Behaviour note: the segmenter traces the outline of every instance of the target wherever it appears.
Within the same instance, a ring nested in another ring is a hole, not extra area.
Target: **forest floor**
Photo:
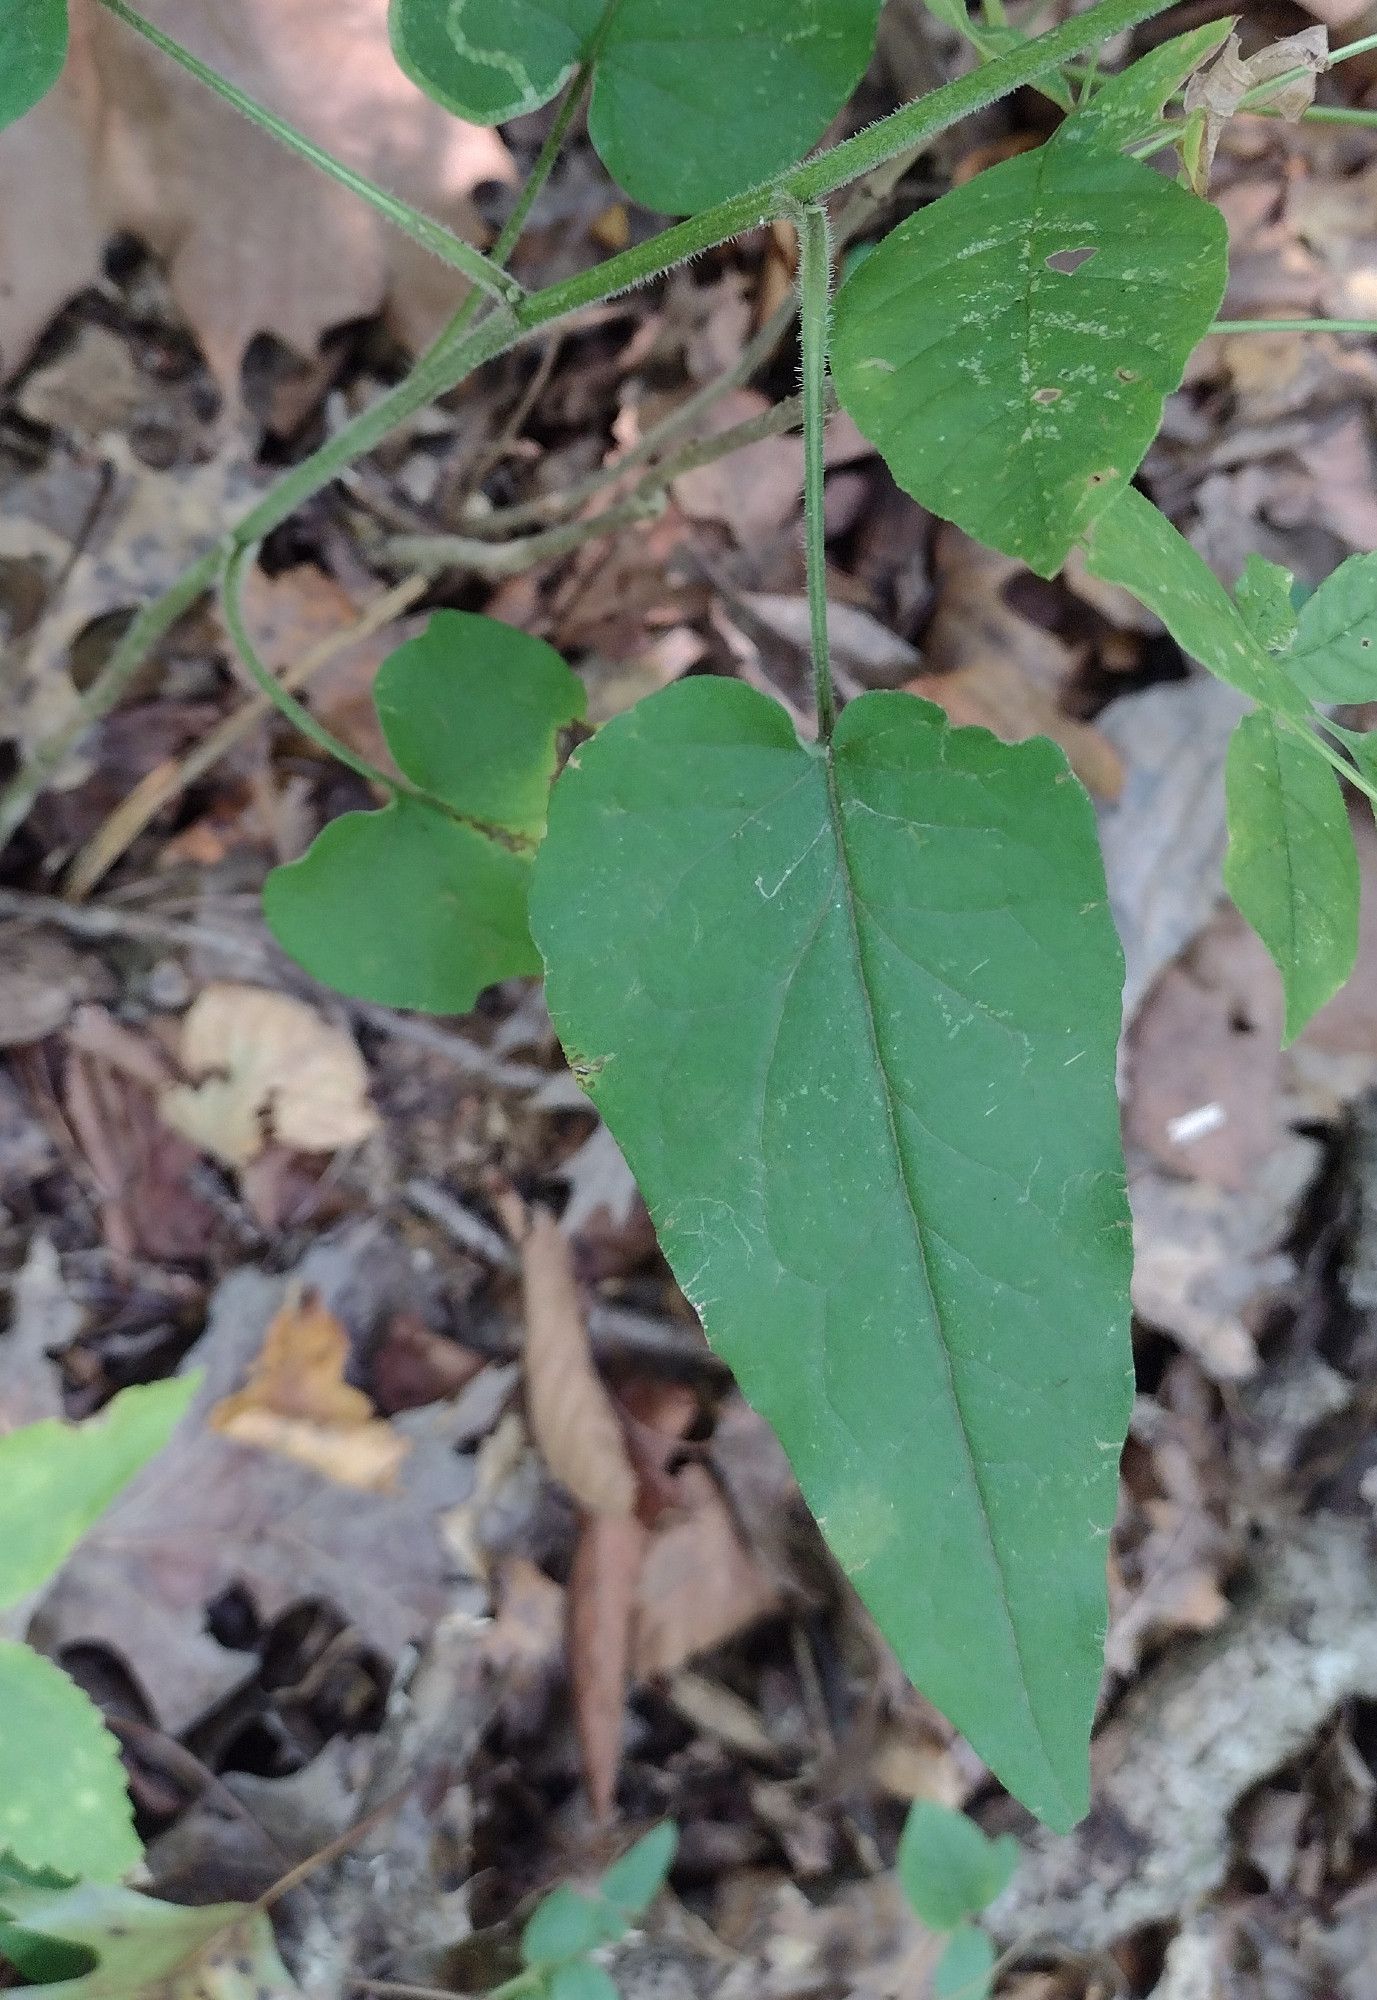
[[[932,1796],[1025,1841],[1025,1862],[994,1915],[1011,1999],[1375,2000],[1377,1978],[1377,834],[1363,815],[1364,957],[1352,984],[1284,1054],[1276,974],[1221,892],[1224,750],[1239,706],[1126,597],[1075,569],[1046,584],[923,513],[844,419],[829,435],[828,548],[842,690],[906,686],[1006,736],[1054,734],[1095,797],[1129,976],[1123,1083],[1135,1227],[1138,1396],[1124,1468],[1093,1814],[1066,1840],[1041,1835],[904,1677],[820,1544],[779,1450],[718,1365],[666,1269],[626,1166],[565,1070],[536,986],[496,988],[467,1020],[434,1022],[332,997],[282,957],[257,914],[262,876],[369,791],[271,715],[237,673],[213,607],[188,615],[0,858],[0,1426],[97,1411],[117,1388],[196,1365],[203,1384],[168,1453],[86,1540],[35,1614],[30,1635],[88,1687],[122,1738],[155,1892],[191,1902],[253,1897],[383,1803],[387,1809],[284,1907],[288,1957],[309,1985],[312,1936],[326,1918],[355,1976],[479,1992],[511,1971],[514,1924],[537,1891],[598,1866],[661,1816],[683,1829],[671,1893],[615,1969],[627,2000],[815,2000],[923,1994],[935,1951],[889,1872],[907,1804]],[[446,300],[346,202],[111,42],[106,160],[78,159],[58,105],[0,148],[0,625],[8,659],[0,740],[32,746],[69,715],[126,618],[213,540],[243,502],[385,386]],[[566,552],[413,574],[391,546],[404,536],[479,531],[610,466],[688,398],[726,376],[696,435],[747,422],[796,387],[790,232],[762,232],[522,348],[413,424],[270,539],[247,598],[258,645],[332,729],[373,760],[385,758],[368,692],[379,660],[441,604],[483,611],[549,639],[584,675],[595,724],[687,672],[735,673],[805,716],[808,688],[798,439],[773,436],[669,479],[662,510]],[[1377,540],[1377,349],[1367,340],[1283,333],[1207,339],[1144,470],[1144,485],[1229,583],[1256,549],[1312,584]],[[1213,189],[1233,232],[1232,317],[1377,313],[1377,131],[1249,118],[1226,129]],[[378,92],[377,3],[313,26],[327,134],[369,100],[371,159],[438,210],[492,229],[544,135],[543,119],[403,150],[414,99]],[[517,268],[543,283],[648,232],[577,139],[537,210]],[[1047,132],[1052,110],[1028,93],[941,139],[876,211],[875,228]],[[929,86],[959,57],[896,0],[853,123]],[[1250,7],[1255,34],[1377,29],[1374,6]],[[1377,53],[1325,83],[1327,102],[1377,103]],[[636,1513],[603,1511],[608,1481],[631,1478]],[[162,11],[191,40],[204,0]]]

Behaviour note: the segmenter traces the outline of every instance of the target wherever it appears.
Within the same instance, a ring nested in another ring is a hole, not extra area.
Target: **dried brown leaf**
[[[215,1405],[206,1416],[209,1427],[240,1443],[280,1453],[340,1483],[367,1491],[390,1492],[410,1443],[376,1415],[370,1397],[344,1380],[351,1352],[347,1331],[313,1291],[291,1294],[267,1330],[262,1349],[243,1388]]]
[[[271,333],[301,354],[310,354],[325,330],[388,307],[403,338],[424,340],[454,307],[463,282],[385,224],[375,212],[242,120],[89,0],[73,0],[71,59],[58,90],[0,138],[0,366],[13,371],[59,305],[98,276],[106,237],[129,230],[167,261],[172,288],[220,380],[233,392],[244,351],[256,334]],[[483,232],[469,197],[483,181],[511,178],[510,158],[497,135],[454,120],[403,77],[387,47],[386,0],[341,0],[324,10],[305,0],[145,0],[155,24],[346,163],[477,240]]]
[[[626,1518],[635,1512],[639,1487],[616,1409],[594,1365],[568,1238],[550,1213],[537,1209],[530,1214],[519,1242],[525,1322],[524,1379],[531,1430],[550,1471],[585,1509],[595,1514]]]
[[[1020,613],[1007,599],[1004,590],[1021,566],[947,527],[939,534],[936,556],[937,611],[924,644],[928,670],[906,684],[910,691],[940,705],[956,725],[981,725],[1010,742],[1045,733],[1062,745],[1078,775],[1099,796],[1113,801],[1123,787],[1123,765],[1118,753],[1093,726],[1073,719],[1060,704],[1059,695],[1077,665],[1074,652],[1060,637]]]
[[[634,1669],[638,1679],[669,1673],[784,1607],[779,1589],[743,1543],[729,1509],[714,1479],[704,1467],[689,1465],[679,1474],[679,1493],[689,1511],[657,1531],[647,1553],[636,1597],[633,1650]]]
[[[1272,94],[1266,103],[1282,117],[1295,122],[1314,101],[1317,79],[1328,64],[1328,33],[1321,25],[1272,43],[1244,60],[1238,36],[1232,34],[1215,60],[1191,78],[1186,88],[1184,103],[1187,118],[1200,113],[1202,131],[1198,148],[1191,148],[1190,170],[1198,193],[1205,194],[1217,148],[1225,125],[1251,91],[1299,69],[1307,73]]]
[[[166,1091],[159,1106],[166,1121],[198,1147],[230,1166],[243,1165],[263,1151],[269,1131],[285,1147],[307,1153],[324,1153],[360,1143],[377,1129],[378,1119],[367,1098],[367,1073],[353,1040],[298,999],[262,988],[217,982],[203,989],[183,1020],[179,1055],[184,1071],[202,1082]]]
[[[624,1712],[630,1660],[633,1610],[648,1537],[645,1529],[636,1518],[589,1513],[582,1525],[568,1585],[569,1665],[574,1712],[586,1788],[595,1814],[601,1819],[611,1814],[620,1762]]]

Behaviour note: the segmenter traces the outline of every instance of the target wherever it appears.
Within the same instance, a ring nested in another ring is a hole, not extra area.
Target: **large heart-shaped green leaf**
[[[978,539],[1051,576],[1095,517],[1126,487],[1160,424],[1164,398],[1179,385],[1187,360],[1217,312],[1227,277],[1227,232],[1216,210],[1139,162],[1077,138],[1075,120],[1051,143],[991,169],[903,222],[855,271],[838,294],[832,368],[841,400],[907,492]]]
[[[621,0],[597,52],[589,126],[594,145],[615,179],[638,201],[669,214],[705,208],[793,163],[815,142],[857,83],[871,56],[882,0],[671,0]],[[594,47],[605,0],[391,0],[390,29],[397,59],[424,91],[462,117],[490,125],[536,108],[551,98]]]
[[[1286,1007],[1286,1039],[1289,1043],[1350,977],[1357,957],[1360,880],[1356,849],[1341,787],[1332,769],[1280,720],[1260,710],[1242,719],[1231,742],[1226,773],[1229,838],[1224,881],[1234,902],[1259,935],[1282,974]]]
[[[397,768],[428,797],[403,790],[382,810],[349,813],[328,824],[304,858],[272,872],[264,887],[264,915],[281,944],[315,977],[343,992],[378,1003],[439,1013],[467,1012],[481,989],[503,978],[540,971],[525,914],[532,850],[542,830],[560,729],[583,713],[584,689],[559,656],[543,642],[488,618],[444,611],[433,618],[424,634],[395,651],[378,671],[373,699]]]
[[[533,886],[532,928],[546,960],[550,1010],[572,1060],[636,1171],[675,1273],[752,1403],[775,1425],[826,1536],[918,1685],[960,1725],[1007,1785],[1054,1825],[1068,1826],[1086,1807],[1088,1742],[1105,1620],[1105,1547],[1132,1387],[1127,1337],[1129,1240],[1114,1080],[1122,971],[1089,802],[1050,742],[1006,746],[981,730],[951,731],[937,709],[903,695],[869,694],[846,708],[829,751],[803,746],[780,707],[737,683],[698,678],[644,701],[579,750],[557,787]]]
[[[0,0],[0,129],[15,121],[35,105],[58,79],[66,57],[68,38],[67,0]]]
[[[196,1377],[181,1377],[123,1391],[99,1416],[77,1426],[45,1420],[0,1437],[0,1608],[14,1604],[49,1580],[77,1542],[135,1473],[162,1448],[195,1391]]]
[[[9,1849],[27,1868],[59,1868],[64,1874],[113,1881],[129,1871],[142,1856],[117,1745],[88,1696],[53,1663],[23,1645],[0,1641],[0,1850]]]

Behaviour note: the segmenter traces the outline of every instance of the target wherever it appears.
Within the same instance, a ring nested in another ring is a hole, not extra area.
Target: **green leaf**
[[[378,672],[373,697],[388,746],[402,775],[436,798],[399,793],[381,810],[349,813],[328,824],[303,859],[273,871],[264,887],[264,909],[269,926],[287,951],[317,978],[340,991],[381,1004],[440,1013],[465,1013],[486,985],[541,969],[525,916],[533,845],[543,830],[559,730],[583,714],[582,684],[545,643],[488,618],[448,611],[436,614],[424,634],[393,653]]]
[[[546,1990],[550,2000],[619,2000],[618,1988],[606,1971],[585,1959],[579,1959],[557,1967],[551,1975]]]
[[[1297,628],[1297,618],[1293,597],[1294,578],[1290,572],[1253,552],[1249,557],[1235,591],[1236,602],[1247,626],[1260,645],[1269,653],[1280,654],[1288,652],[1294,644]]]
[[[68,39],[67,0],[0,0],[0,115],[0,130],[28,112],[57,81],[66,59]]]
[[[1087,566],[1094,576],[1125,586],[1159,617],[1180,647],[1221,679],[1268,708],[1302,718],[1310,713],[1310,704],[1289,679],[1286,665],[1270,655],[1240,609],[1196,551],[1153,504],[1131,487],[1099,518],[1087,540]]]
[[[1192,74],[1224,45],[1233,29],[1233,21],[1225,17],[1172,39],[1146,54],[1122,72],[1105,78],[1085,105],[1081,106],[1063,130],[1067,140],[1121,150],[1152,135],[1160,123],[1165,106]]]
[[[978,1914],[1001,1893],[1011,1879],[1019,1857],[1019,1844],[1008,1834],[992,1841],[966,1814],[920,1799],[911,1809],[902,1834],[897,1860],[900,1883],[910,1904],[923,1923],[933,1930],[954,1930],[968,1917]]]
[[[600,1884],[600,1895],[629,1922],[643,1915],[663,1888],[678,1845],[678,1827],[672,1822],[666,1821],[652,1829],[638,1840],[604,1875]]]
[[[603,1943],[611,1941],[626,1927],[604,1902],[563,1883],[539,1904],[524,1927],[521,1942],[522,1959],[529,1966],[552,1965],[581,1956]],[[615,1919],[615,1926],[609,1938],[609,1923]]]
[[[2,1904],[14,1923],[38,1939],[57,1939],[90,1953],[97,1961],[90,1972],[55,1983],[11,1988],[6,2000],[135,2000],[156,1995],[158,2000],[271,2000],[299,1993],[278,1956],[268,1917],[250,1905],[226,1904],[189,1908],[157,1901],[121,1888],[84,1881],[66,1889],[5,1890]]]
[[[1357,958],[1360,869],[1340,782],[1319,755],[1269,714],[1257,712],[1243,718],[1231,742],[1226,772],[1229,843],[1225,864],[1225,884],[1236,905],[1261,938],[1282,974],[1286,1006],[1286,1039],[1288,1044],[1349,978]]]
[[[1297,616],[1295,641],[1287,665],[1297,685],[1319,703],[1360,703],[1377,699],[1377,554],[1351,556],[1304,602]]]
[[[596,56],[589,128],[594,146],[617,182],[638,201],[669,214],[706,208],[792,164],[817,140],[861,77],[871,56],[882,0],[755,0],[747,10],[735,0],[621,0]],[[463,118],[491,125],[536,108],[555,95],[593,47],[604,0],[390,0],[393,49],[401,66],[426,93]]]
[[[933,1974],[933,1993],[936,2000],[985,2000],[990,1991],[996,1958],[993,1945],[987,1934],[972,1925],[964,1925],[955,1931]]]
[[[901,223],[838,293],[832,365],[840,399],[906,491],[980,540],[1051,576],[1079,537],[1127,485],[1160,424],[1164,398],[1180,384],[1187,359],[1219,309],[1227,274],[1225,226],[1218,212],[1137,161],[1063,137],[997,166]]]
[[[118,1748],[86,1694],[55,1664],[23,1645],[0,1641],[0,1843],[29,1869],[59,1869],[66,1875],[116,1881],[139,1861],[143,1849],[136,1835]],[[13,1881],[3,1882],[3,1907],[12,1911]]]
[[[176,1378],[121,1392],[101,1415],[77,1427],[47,1420],[0,1437],[0,1608],[14,1603],[46,1583],[81,1537],[134,1474],[163,1447],[195,1390],[197,1377]]]
[[[910,1673],[1027,1805],[1067,1827],[1086,1808],[1088,1732],[1100,1675],[1107,1536],[1132,1389],[1127,1333],[1129,1238],[1113,1077],[1122,974],[1089,802],[1050,742],[1007,746],[906,695],[869,694],[847,707],[828,754],[799,743],[782,708],[742,685],[700,677],[644,701],[579,750],[556,789],[531,901],[555,1025],[645,1192],[670,1263],[747,1396],[775,1426],[826,1536]]]

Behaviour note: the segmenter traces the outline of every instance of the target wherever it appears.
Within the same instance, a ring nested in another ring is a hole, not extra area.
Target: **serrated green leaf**
[[[402,775],[453,810],[404,792],[381,810],[346,814],[328,825],[302,860],[274,870],[263,888],[265,919],[284,948],[316,977],[343,992],[378,1003],[439,1013],[465,1013],[483,988],[502,979],[540,970],[525,914],[533,842],[542,832],[559,730],[583,713],[584,689],[559,656],[541,641],[488,618],[448,611],[435,615],[424,634],[395,651],[379,670],[373,696],[385,737]]]
[[[1360,703],[1377,699],[1377,554],[1350,556],[1304,603],[1297,614],[1295,639],[1287,665],[1297,685],[1317,703]]]
[[[806,153],[847,98],[870,61],[882,0],[757,0],[746,10],[735,0],[621,0],[597,56],[588,124],[594,146],[616,180],[636,201],[670,214],[697,211],[761,181]],[[592,47],[604,0],[390,0],[390,27],[396,59],[424,91],[461,117],[490,125],[539,107],[558,91]]]
[[[990,1991],[996,1960],[994,1946],[986,1933],[971,1925],[964,1925],[955,1931],[933,1974],[933,1993],[936,2000],[985,2000]]]
[[[1182,649],[1219,677],[1265,707],[1301,718],[1310,714],[1310,704],[1290,680],[1286,665],[1270,656],[1236,604],[1200,556],[1156,507],[1136,490],[1129,487],[1097,521],[1087,539],[1087,566],[1093,575],[1126,587],[1158,616]]]
[[[1105,1610],[1105,1548],[1132,1388],[1126,1328],[1129,1238],[1113,1077],[1122,974],[1089,802],[1050,742],[1006,746],[905,695],[869,694],[846,708],[829,754],[800,745],[781,707],[739,684],[703,678],[676,685],[612,722],[578,752],[556,789],[531,901],[556,1027],[645,1191],[671,1265],[748,1397],[777,1429],[825,1534],[912,1676],[1028,1806],[1061,1827],[1082,1813]]]
[[[1235,592],[1235,600],[1247,626],[1260,645],[1269,653],[1280,654],[1288,652],[1294,643],[1297,627],[1297,618],[1293,598],[1294,578],[1290,572],[1253,552],[1249,556]]]
[[[1104,78],[1089,101],[1080,107],[1063,130],[1067,140],[1120,150],[1153,135],[1168,101],[1194,72],[1221,48],[1234,28],[1229,18],[1208,23],[1160,45],[1117,74]]]
[[[600,1899],[586,1894],[567,1884],[561,1884],[538,1905],[524,1927],[521,1942],[522,1961],[529,1966],[554,1965],[583,1955],[603,1943],[613,1941],[626,1926]]]
[[[678,1845],[678,1828],[673,1822],[665,1821],[637,1840],[623,1856],[606,1871],[599,1886],[602,1897],[628,1921],[638,1918],[647,1910],[663,1887]]]
[[[557,1967],[551,1975],[546,1989],[549,2000],[619,2000],[618,1988],[608,1973],[600,1967],[585,1959],[579,1959]]]
[[[136,1835],[119,1749],[87,1695],[56,1665],[24,1645],[0,1641],[0,1841],[25,1867],[115,1882],[139,1861],[143,1849]],[[38,1892],[9,1880],[3,1882],[3,1906],[13,1917],[16,1897]]]
[[[992,1841],[966,1814],[923,1799],[912,1806],[901,1837],[897,1860],[898,1879],[913,1910],[930,1929],[953,1930],[967,1918],[979,1914],[1000,1894],[1011,1878],[1019,1857],[1018,1841],[1007,1835]]]
[[[28,112],[56,82],[66,59],[68,39],[67,0],[0,0],[0,130]]]
[[[840,399],[907,492],[978,539],[1051,576],[1072,546],[1130,480],[1160,424],[1165,397],[1180,384],[1187,359],[1219,309],[1227,274],[1227,234],[1218,212],[1135,160],[1062,137],[990,169],[902,223],[839,291],[831,363]]]
[[[134,1474],[162,1448],[194,1392],[196,1377],[181,1377],[121,1392],[101,1415],[75,1427],[50,1420],[21,1428],[0,1439],[0,1607],[13,1604],[46,1582],[86,1531]]]
[[[157,1901],[121,1888],[83,1881],[67,1889],[6,1892],[5,1905],[12,1920],[35,1938],[60,1940],[94,1955],[94,1969],[76,1978],[9,1989],[14,2000],[141,2000],[279,2000],[299,1993],[281,1961],[267,1915],[249,1905],[227,1904],[190,1908]]]
[[[1286,1041],[1290,1042],[1351,975],[1358,951],[1359,867],[1350,823],[1340,784],[1329,766],[1278,720],[1257,711],[1242,719],[1231,742],[1226,770],[1229,841],[1224,882],[1237,907],[1259,935],[1282,974],[1286,1006]]]

